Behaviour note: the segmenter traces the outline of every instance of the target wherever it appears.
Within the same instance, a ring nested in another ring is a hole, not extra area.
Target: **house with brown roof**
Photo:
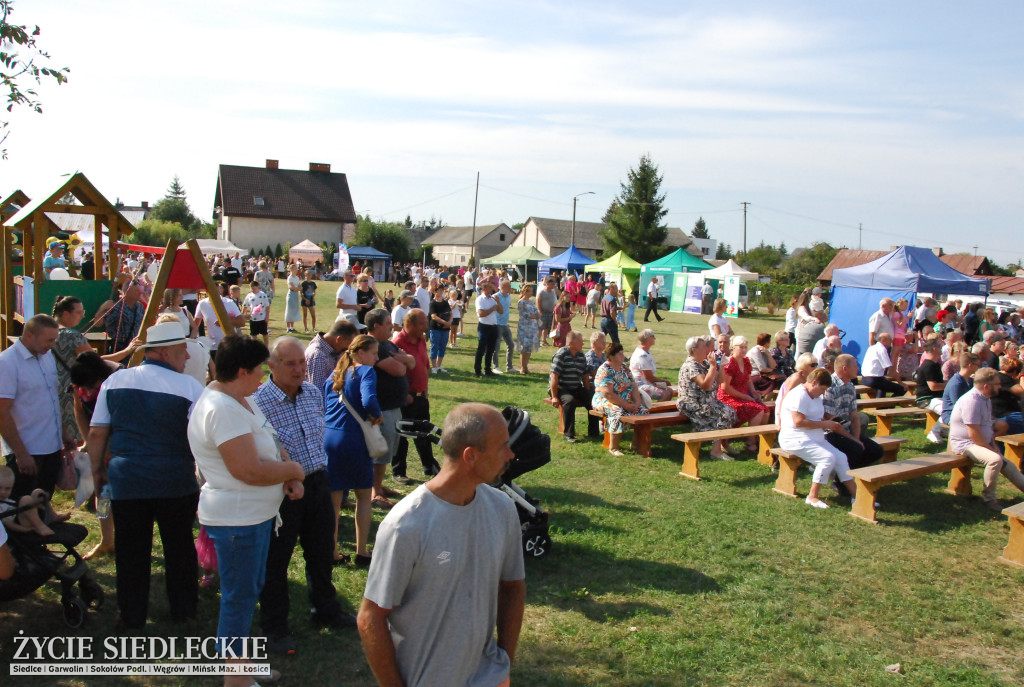
[[[497,255],[508,247],[517,233],[503,222],[495,225],[471,226],[446,226],[430,234],[423,242],[433,246],[432,253],[434,258],[439,264],[449,266],[467,266],[472,252],[477,261]],[[475,253],[472,251],[475,244]]]
[[[877,259],[895,250],[895,246],[888,251],[881,251],[840,249],[832,260],[818,276],[819,284],[824,287],[830,286],[832,279],[832,274],[835,269],[851,267],[867,263]],[[983,256],[974,256],[961,254],[945,255],[940,247],[931,250],[945,263],[954,269],[969,276],[982,277],[991,277],[993,273],[990,262]]]
[[[573,221],[530,217],[511,243],[514,246],[532,246],[551,256],[555,256],[568,249],[573,240]],[[595,259],[603,249],[603,243],[599,232],[606,226],[602,223],[584,222],[576,220],[575,225],[575,246],[581,252]],[[689,253],[699,258],[703,258],[703,252],[682,229],[670,227],[663,245],[673,248],[683,248]]]
[[[264,168],[220,164],[215,199],[218,239],[228,241],[242,248],[259,250],[265,247],[308,239],[314,242],[349,243],[354,236],[357,220],[346,176],[342,173],[332,173],[329,164],[310,162],[308,170],[281,169],[277,160],[268,159]]]

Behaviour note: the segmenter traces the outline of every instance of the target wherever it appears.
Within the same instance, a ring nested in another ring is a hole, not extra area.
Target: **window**
[[[505,240],[505,235],[504,233],[500,233],[499,236],[499,241],[504,242]]]
[[[265,205],[264,198],[261,196],[254,196],[254,205],[257,207],[264,207]]]
[[[467,256],[463,255],[461,257],[461,263],[464,264],[466,263],[466,257]]]

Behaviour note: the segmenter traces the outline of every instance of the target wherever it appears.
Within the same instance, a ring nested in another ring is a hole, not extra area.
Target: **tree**
[[[354,241],[355,245],[361,245],[370,246],[391,255],[394,262],[404,262],[409,260],[411,254],[408,233],[403,223],[379,221],[374,221],[368,216],[358,216]]]
[[[663,245],[667,236],[667,228],[661,221],[668,212],[663,206],[665,195],[659,193],[662,180],[657,167],[645,153],[640,159],[638,166],[629,170],[627,174],[627,181],[620,184],[621,188],[619,195],[613,200],[605,215],[606,225],[600,232],[604,245],[604,252],[607,256],[622,249],[640,263],[650,262],[666,254],[669,250]]]
[[[817,279],[820,274],[836,255],[839,250],[824,242],[814,243],[810,248],[795,249],[780,271],[780,276],[787,284],[809,284],[816,283]]]
[[[718,243],[715,258],[717,260],[727,260],[733,258],[734,255],[730,244],[724,243]]]
[[[767,245],[762,241],[758,246],[745,253],[737,254],[736,258],[737,262],[746,268],[759,274],[767,274],[772,275],[776,273],[782,261],[783,256],[779,249],[771,245]]]
[[[175,175],[167,192],[164,198],[176,198],[185,199],[187,194],[180,182],[179,176]]]
[[[158,246],[165,246],[170,239],[174,239],[181,243],[192,237],[179,223],[169,222],[151,218],[140,222],[131,236],[131,242],[139,245]]]
[[[33,88],[24,86],[25,82],[40,84],[46,79],[53,79],[59,85],[67,81],[69,68],[54,68],[37,65],[36,61],[42,59],[49,60],[49,54],[38,48],[36,38],[41,32],[37,24],[30,33],[26,25],[10,24],[8,19],[13,10],[11,0],[0,0],[0,79],[7,94],[7,112],[12,112],[15,106],[26,106],[38,113],[42,113],[42,107]],[[0,144],[5,141],[10,132],[5,130],[9,127],[9,121],[5,116],[0,122],[0,131],[4,131]],[[0,158],[7,159],[7,149],[0,149]]]
[[[710,239],[710,235],[707,229],[705,222],[701,216],[695,223],[692,233],[692,238]]]

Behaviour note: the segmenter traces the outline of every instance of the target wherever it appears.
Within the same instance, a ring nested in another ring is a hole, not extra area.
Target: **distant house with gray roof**
[[[423,241],[433,246],[433,257],[439,264],[449,266],[464,266],[468,264],[475,238],[475,257],[477,261],[497,255],[510,245],[516,234],[515,230],[503,223],[491,225],[479,225],[475,227],[469,226],[447,226],[432,233]]]
[[[597,255],[603,250],[603,242],[599,233],[606,225],[602,223],[576,221],[574,232],[572,221],[546,218],[530,217],[512,242],[512,246],[532,246],[553,257],[568,249],[574,238],[576,248],[581,252],[596,259]],[[704,258],[701,249],[694,244],[692,239],[680,229],[670,227],[664,245],[673,248],[683,248],[689,253],[699,258]]]

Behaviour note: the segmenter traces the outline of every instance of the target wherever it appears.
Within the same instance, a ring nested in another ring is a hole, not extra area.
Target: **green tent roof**
[[[620,251],[602,262],[587,265],[583,270],[587,272],[597,272],[613,270],[631,271],[640,272],[642,265],[628,256],[624,251]]]
[[[687,252],[686,250],[680,248],[675,251],[655,261],[643,265],[643,271],[651,270],[660,272],[664,271],[675,272],[702,271],[711,269],[711,266]]]
[[[518,265],[546,260],[550,257],[532,246],[509,246],[502,252],[490,258],[484,259],[479,262],[484,265],[498,265],[509,264]]]

